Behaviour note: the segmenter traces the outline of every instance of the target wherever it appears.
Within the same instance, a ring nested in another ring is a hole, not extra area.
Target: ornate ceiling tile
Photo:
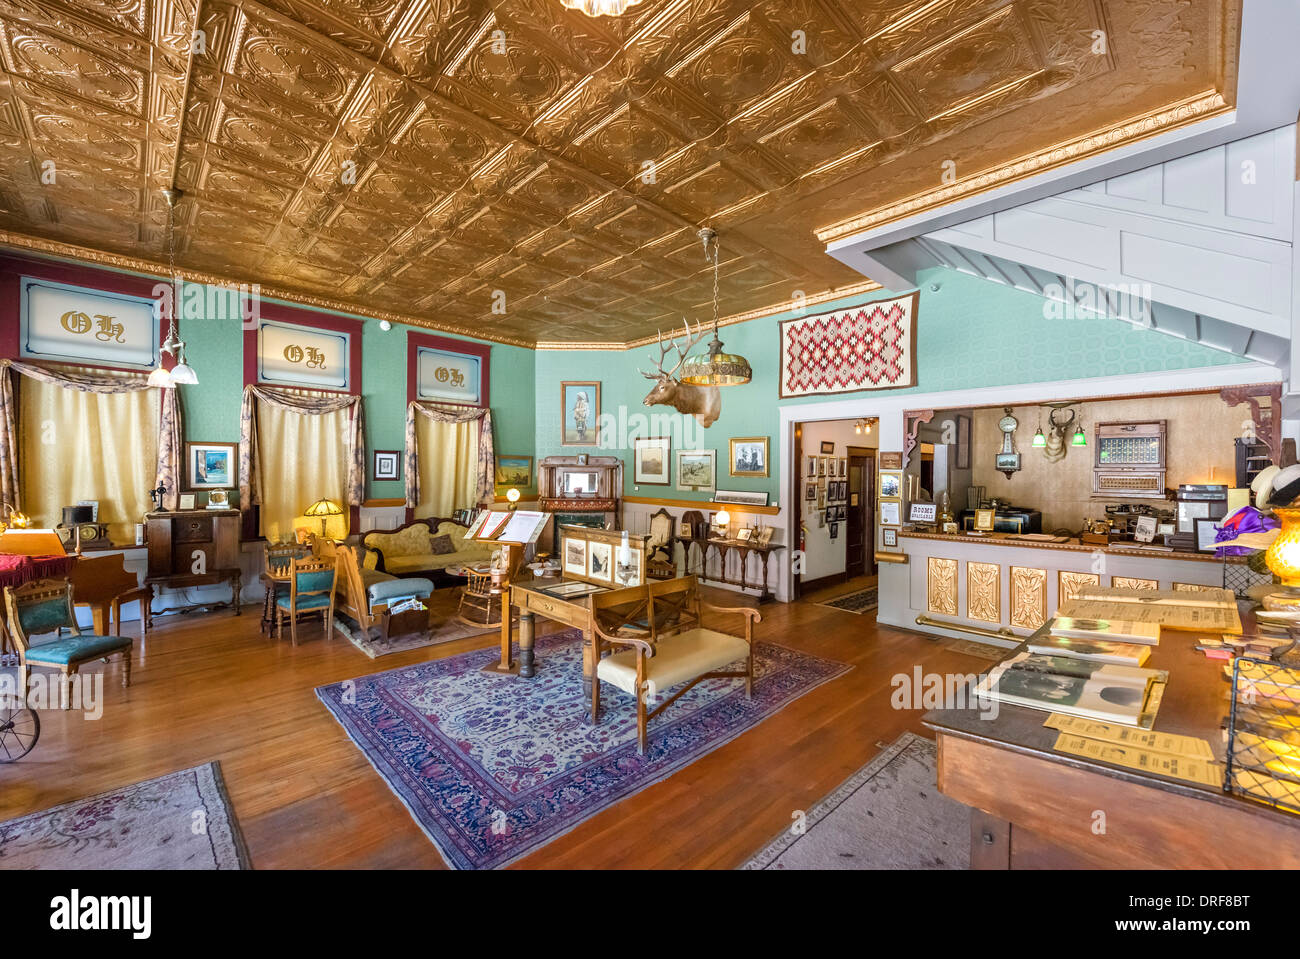
[[[783,306],[798,288],[814,298],[863,287],[862,277],[825,255],[820,240],[1027,176],[1050,158],[1109,148],[1232,106],[1237,0],[646,0],[620,18],[588,18],[551,0],[202,0],[0,0],[0,217],[8,244],[148,272],[161,270],[166,212],[158,190],[173,183],[187,191],[178,218],[179,267],[195,279],[252,282],[309,304],[518,341],[632,341],[710,311],[711,278],[694,233],[708,219],[723,232],[723,312],[737,317]],[[943,157],[959,157],[960,182],[939,186],[936,172]],[[492,315],[489,293],[498,287],[509,295],[508,316]],[[46,159],[61,171],[58,183],[40,182]],[[1096,29],[1107,29],[1107,50],[1092,49]],[[196,6],[202,46],[191,51]]]

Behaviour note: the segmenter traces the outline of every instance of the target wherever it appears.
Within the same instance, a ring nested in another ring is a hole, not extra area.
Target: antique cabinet
[[[232,604],[238,614],[242,577],[240,565],[240,514],[238,510],[219,510],[200,509],[146,513],[146,539],[148,555],[148,569],[146,583],[158,587],[177,590],[230,582],[233,594],[229,603],[204,603],[175,610],[181,612],[197,608],[218,608]]]

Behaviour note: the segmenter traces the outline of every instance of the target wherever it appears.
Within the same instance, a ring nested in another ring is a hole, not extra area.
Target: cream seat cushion
[[[656,655],[646,660],[646,676],[652,696],[748,657],[749,647],[744,639],[707,629],[695,628],[677,635],[661,639],[656,646]],[[636,696],[636,648],[628,648],[600,660],[597,669],[597,678]]]

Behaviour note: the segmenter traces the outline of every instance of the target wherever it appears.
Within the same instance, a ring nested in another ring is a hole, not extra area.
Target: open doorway
[[[794,496],[797,537],[804,556],[801,570],[795,577],[795,598],[846,584],[869,585],[877,572],[874,556],[877,423],[874,418],[844,419],[796,423],[792,476],[796,477]]]

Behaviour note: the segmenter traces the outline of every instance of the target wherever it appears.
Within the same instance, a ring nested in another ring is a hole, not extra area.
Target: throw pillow
[[[438,535],[430,538],[431,551],[435,555],[446,555],[456,552],[456,547],[450,535]]]

